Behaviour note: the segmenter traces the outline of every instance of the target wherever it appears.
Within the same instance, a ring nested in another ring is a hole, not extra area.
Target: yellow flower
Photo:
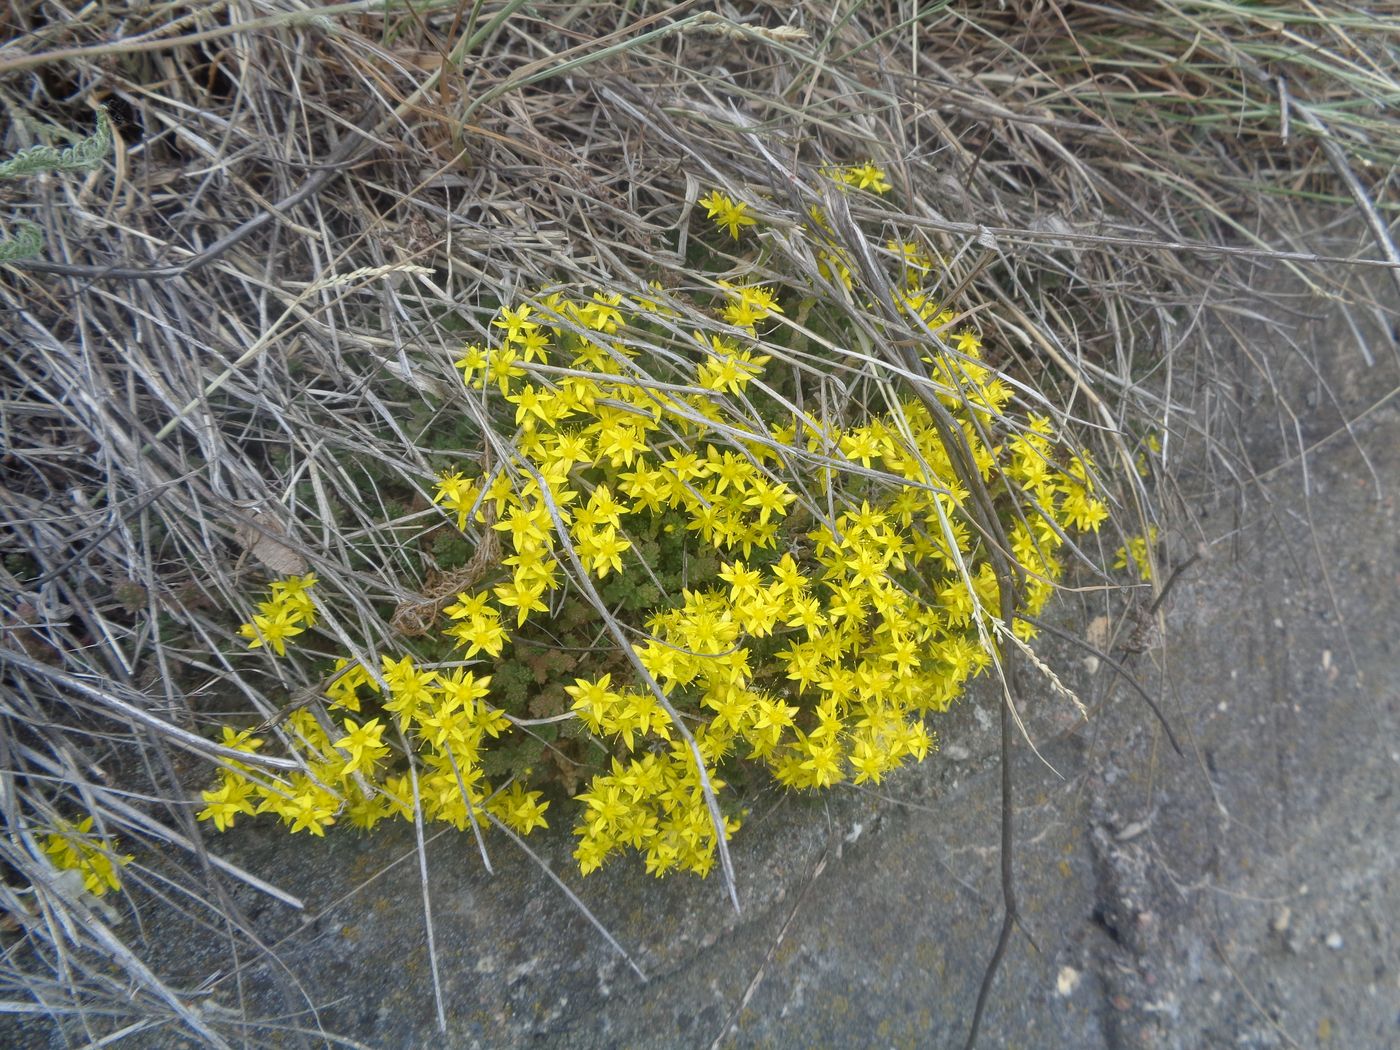
[[[551,803],[538,801],[543,796],[541,791],[526,792],[518,781],[507,790],[498,794],[487,803],[487,809],[504,823],[522,834],[528,834],[536,827],[549,827],[543,815]]]
[[[505,628],[499,623],[499,615],[493,607],[485,614],[472,616],[450,627],[447,632],[461,646],[467,647],[465,655],[469,660],[481,651],[494,658],[500,655],[507,640]]]
[[[305,621],[309,626],[314,624],[315,609],[308,590],[318,582],[314,572],[299,576],[289,576],[283,579],[273,581],[269,588],[273,604],[289,611]]]
[[[730,600],[737,603],[758,595],[762,578],[760,571],[748,569],[743,561],[737,561],[731,564],[723,565],[718,575],[720,579],[730,584]]]
[[[771,482],[758,481],[753,483],[748,498],[744,501],[746,506],[755,507],[759,512],[759,524],[767,524],[771,515],[785,516],[789,505],[797,499],[796,495],[789,490],[785,484],[779,481]]]
[[[697,337],[709,352],[709,357],[696,368],[696,382],[699,386],[722,393],[738,394],[759,374],[770,359],[767,355],[755,355],[748,349],[739,349],[716,335],[708,340],[696,333]]]
[[[457,528],[463,530],[480,492],[477,482],[467,479],[459,472],[449,472],[441,476],[436,487],[435,503],[442,504],[448,511],[456,514]]]
[[[611,674],[609,673],[592,682],[582,678],[576,679],[574,685],[565,687],[566,694],[575,699],[571,709],[579,714],[582,721],[595,733],[601,733],[612,708],[622,699],[610,689]]]
[[[1151,561],[1148,548],[1157,542],[1158,533],[1156,526],[1150,526],[1147,534],[1129,537],[1125,546],[1117,549],[1114,566],[1118,569],[1134,567],[1143,581],[1150,581],[1152,577]]]
[[[507,345],[489,351],[485,380],[489,383],[496,383],[502,396],[508,395],[511,380],[526,375],[525,369],[518,363],[519,355],[514,347]]]
[[[119,868],[131,862],[134,856],[116,854],[114,843],[93,835],[94,817],[88,816],[76,825],[59,820],[56,830],[47,836],[43,849],[55,866],[61,869],[78,871],[82,875],[85,890],[96,896],[103,896],[110,890],[120,889]]]
[[[784,313],[776,300],[775,294],[769,289],[762,286],[740,287],[735,286],[726,281],[720,281],[720,286],[724,288],[735,301],[730,302],[723,308],[723,315],[728,322],[736,326],[752,330],[758,322],[775,313]]]
[[[1067,493],[1062,502],[1060,510],[1061,516],[1065,523],[1078,530],[1097,532],[1100,524],[1108,518],[1108,508],[1103,502],[1092,497],[1082,489],[1077,489]]]
[[[220,833],[233,826],[236,816],[241,814],[251,815],[256,811],[250,799],[254,786],[243,777],[225,774],[221,786],[215,790],[202,792],[201,796],[207,807],[196,814],[196,819],[203,821],[212,821]]]
[[[484,372],[488,365],[489,359],[483,347],[478,344],[471,344],[466,349],[463,355],[454,362],[455,367],[462,371],[464,381],[468,386],[479,385],[478,375]]]
[[[404,728],[429,708],[433,699],[432,686],[437,677],[437,672],[429,670],[419,670],[411,657],[406,656],[397,662],[385,654],[382,658],[382,673],[391,695],[382,705],[385,711],[399,716],[400,727]]]
[[[240,628],[239,634],[249,640],[248,648],[252,649],[267,645],[280,657],[286,655],[286,640],[304,632],[300,617],[295,611],[282,608],[267,609],[264,614],[254,616],[251,623],[245,623]]]
[[[607,576],[610,570],[622,571],[621,554],[631,548],[631,542],[618,535],[616,529],[610,525],[600,530],[589,533],[578,539],[577,546],[580,558],[585,560],[590,571],[601,579]]]
[[[532,311],[531,305],[525,304],[517,308],[501,307],[498,319],[492,322],[493,326],[505,330],[507,342],[513,343],[521,341],[525,335],[538,327],[537,323],[527,320]]]
[[[341,771],[341,776],[348,776],[357,770],[372,774],[375,763],[390,751],[380,740],[386,727],[380,724],[377,717],[360,725],[351,719],[344,720],[345,736],[335,741],[332,746],[349,754],[350,758]]]
[[[548,394],[541,396],[537,388],[532,384],[525,384],[517,394],[505,396],[507,401],[516,405],[515,422],[524,425],[527,429],[535,427],[536,421],[551,425],[555,417],[555,406],[553,397]]]
[[[747,204],[734,201],[731,197],[714,189],[709,195],[699,200],[700,204],[706,208],[708,217],[715,221],[718,228],[728,230],[732,238],[738,240],[740,228],[756,225],[757,220],[747,214]]]
[[[869,189],[881,194],[886,193],[892,188],[883,169],[871,162],[860,165],[841,167],[828,167],[823,169],[824,174],[841,184],[861,189]]]
[[[277,807],[276,812],[293,834],[306,829],[315,837],[324,837],[325,828],[335,823],[335,816],[341,805],[341,800],[304,776],[300,776],[297,793]]]
[[[494,587],[494,593],[500,605],[517,608],[517,626],[523,626],[531,612],[548,612],[548,607],[541,599],[545,586],[542,582],[523,581],[518,576],[509,583]]]

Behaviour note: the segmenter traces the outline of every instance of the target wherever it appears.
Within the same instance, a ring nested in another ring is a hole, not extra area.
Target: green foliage
[[[97,113],[97,126],[93,135],[61,149],[45,144],[32,146],[0,162],[0,179],[10,179],[50,172],[84,172],[98,168],[111,151],[112,133],[109,119],[105,110],[99,109]],[[42,230],[32,222],[21,220],[17,223],[19,232],[15,236],[0,240],[0,263],[10,262],[39,255],[43,246]]]
[[[17,224],[20,232],[11,238],[0,239],[0,263],[10,262],[39,255],[43,246],[43,234],[41,228],[35,224],[26,220],[20,220]]]
[[[112,144],[112,133],[109,119],[104,109],[98,109],[96,130],[93,135],[62,149],[45,144],[40,144],[21,151],[10,158],[0,162],[0,179],[17,178],[48,172],[84,172],[96,169],[110,153]]]

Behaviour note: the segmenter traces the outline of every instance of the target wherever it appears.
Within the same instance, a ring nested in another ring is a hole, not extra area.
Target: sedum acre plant
[[[824,415],[781,393],[787,378],[766,373],[784,319],[851,285],[851,261],[829,246],[817,258],[826,286],[718,282],[710,308],[714,330],[690,333],[664,295],[546,292],[500,306],[489,343],[469,345],[456,363],[468,394],[514,436],[476,470],[445,470],[433,495],[453,531],[496,553],[478,578],[430,607],[453,654],[439,661],[384,654],[377,666],[341,658],[318,705],[292,712],[279,733],[305,766],[288,777],[232,762],[222,769],[198,816],[224,831],[241,816],[266,813],[315,836],[342,819],[365,830],[390,817],[478,827],[492,817],[522,835],[550,823],[544,774],[492,761],[529,736],[572,754],[574,856],[585,875],[618,853],[638,852],[651,873],[711,871],[720,834],[731,835],[743,819],[724,793],[726,777],[757,767],[788,789],[807,791],[880,780],[936,747],[925,716],[945,710],[969,680],[992,664],[987,618],[1004,618],[1023,641],[1034,629],[1002,609],[992,559],[964,510],[968,497],[927,401],[891,396],[887,411]],[[955,323],[925,284],[937,267],[915,244],[890,243],[902,309],[938,334],[924,359],[935,396],[960,429],[1026,575],[1021,613],[1038,615],[1062,571],[1058,554],[1072,530],[1096,530],[1108,511],[1095,493],[1088,453],[1065,453],[1044,416],[1011,417],[1012,388],[984,361],[980,335]],[[280,654],[315,622],[314,575],[279,580],[241,635]],[[604,624],[592,644],[561,656],[534,685],[558,678],[559,710],[542,718],[525,690],[498,682],[524,645],[546,648],[585,621]],[[722,236],[751,237],[757,221],[746,205],[717,190],[701,201]],[[849,192],[889,190],[880,169],[868,165],[828,172]],[[223,730],[225,746],[253,753],[265,743],[251,731]],[[707,785],[725,804],[720,819],[707,803]]]
[[[104,896],[109,890],[119,889],[121,884],[119,869],[133,860],[133,856],[118,854],[113,840],[104,838],[93,831],[94,817],[86,816],[76,825],[60,819],[55,830],[45,837],[43,850],[53,865],[61,871],[75,871],[81,876],[83,887],[88,893],[98,897]]]

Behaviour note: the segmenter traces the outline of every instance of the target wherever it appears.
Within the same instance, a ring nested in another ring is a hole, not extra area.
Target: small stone
[[[955,744],[950,744],[940,748],[940,753],[946,758],[952,761],[965,761],[970,757],[970,753],[969,749],[961,745]]]
[[[1344,940],[1338,932],[1334,931],[1328,933],[1323,941],[1326,947],[1334,951],[1340,951],[1344,946]]]
[[[1107,649],[1111,636],[1111,625],[1108,617],[1100,615],[1094,618],[1089,624],[1086,630],[1086,640],[1088,644],[1098,649]]]
[[[1071,966],[1064,966],[1058,972],[1056,984],[1057,994],[1062,997],[1067,997],[1075,991],[1080,983],[1082,977],[1081,972]]]
[[[1288,930],[1291,920],[1291,908],[1285,905],[1281,908],[1272,921],[1272,929],[1276,932],[1282,934]]]
[[[1118,833],[1116,837],[1119,842],[1126,842],[1138,837],[1147,830],[1149,825],[1147,821],[1135,821],[1126,826]]]

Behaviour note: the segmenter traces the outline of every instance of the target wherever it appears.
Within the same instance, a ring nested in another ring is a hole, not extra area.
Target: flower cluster
[[[99,897],[120,888],[119,868],[133,860],[133,856],[117,854],[114,843],[93,833],[94,817],[88,816],[76,825],[61,820],[56,829],[46,837],[43,850],[55,867],[61,870],[74,870],[82,875],[84,888],[90,893]]]
[[[511,452],[482,472],[445,471],[433,494],[450,527],[480,538],[494,531],[503,547],[497,576],[447,605],[445,635],[459,654],[451,669],[387,657],[376,669],[343,659],[327,691],[324,716],[298,710],[283,728],[306,772],[274,779],[230,763],[199,816],[224,829],[239,813],[274,812],[295,831],[320,833],[342,813],[365,829],[387,816],[412,816],[415,787],[424,817],[463,827],[488,812],[522,833],[544,825],[545,803],[518,778],[504,791],[493,790],[485,768],[490,751],[523,731],[524,712],[493,705],[492,676],[465,669],[474,661],[502,661],[529,626],[552,624],[616,577],[658,580],[646,554],[661,539],[685,538],[684,557],[715,568],[657,597],[625,625],[636,641],[583,658],[566,691],[575,728],[603,758],[577,800],[575,857],[585,874],[627,849],[639,852],[652,873],[710,871],[719,835],[736,831],[741,815],[730,811],[716,827],[702,783],[723,789],[721,773],[737,761],[759,764],[791,790],[875,782],[936,747],[924,716],[944,710],[991,658],[980,639],[980,618],[1039,614],[1063,569],[1057,555],[1071,530],[1097,530],[1108,510],[1095,491],[1092,462],[1060,446],[1048,419],[1033,415],[1009,429],[1012,390],[984,360],[979,334],[961,330],[928,289],[937,262],[916,245],[891,242],[888,251],[902,269],[900,306],[942,337],[925,360],[940,411],[913,397],[859,419],[827,418],[770,397],[761,330],[784,316],[783,287],[720,282],[711,313],[745,335],[677,334],[676,311],[650,297],[600,290],[584,298],[553,291],[500,307],[489,343],[468,346],[456,363],[467,390],[516,431]],[[969,457],[986,481],[1027,581],[1021,610],[1003,610],[987,544],[973,529],[955,459]],[[716,190],[700,203],[732,237],[756,221],[732,198]],[[843,186],[883,192],[891,188],[878,167],[864,165],[833,172]],[[639,355],[666,338],[683,366],[663,383]],[[249,636],[276,644],[278,610],[265,607]],[[261,741],[226,729],[226,745],[252,751]],[[849,266],[834,246],[826,260],[849,283]],[[620,613],[602,604],[594,613],[617,626]],[[682,729],[692,737],[705,767],[702,775]],[[1025,620],[1013,621],[1020,639],[1035,633]]]
[[[873,163],[867,162],[861,165],[847,166],[830,166],[823,168],[823,174],[839,184],[861,190],[870,190],[876,193],[883,194],[891,190],[892,186],[883,170]]]
[[[541,792],[525,792],[518,783],[494,793],[482,778],[480,765],[483,742],[500,736],[509,724],[503,713],[486,703],[491,679],[459,668],[449,673],[425,669],[406,656],[396,661],[384,656],[380,674],[372,676],[364,665],[341,660],[326,692],[328,713],[321,719],[306,709],[295,711],[280,728],[306,768],[288,777],[271,776],[235,759],[221,769],[218,786],[201,794],[206,807],[197,814],[223,832],[241,815],[273,813],[294,833],[305,830],[318,837],[342,815],[354,826],[368,831],[386,817],[414,818],[413,776],[389,760],[394,751],[383,736],[392,729],[418,744],[417,790],[424,816],[463,829],[489,812],[523,834],[546,824],[543,814],[549,803],[540,801]],[[224,727],[224,747],[255,754],[264,740]],[[365,720],[349,717],[372,694],[382,714]]]
[[[727,230],[733,239],[738,239],[741,228],[756,225],[757,220],[748,213],[748,204],[741,202],[737,202],[728,195],[714,189],[709,195],[700,199],[699,203],[706,208],[707,216],[713,220],[720,229]]]
[[[1142,581],[1149,582],[1153,578],[1149,550],[1158,540],[1158,531],[1156,526],[1149,526],[1147,534],[1128,537],[1124,546],[1118,548],[1115,554],[1114,568],[1119,569],[1134,568]]]
[[[317,581],[314,572],[301,576],[292,576],[272,582],[269,600],[259,603],[258,612],[250,622],[242,624],[239,629],[240,635],[248,640],[249,649],[267,645],[279,656],[285,656],[286,641],[315,624],[315,609],[308,590]]]

